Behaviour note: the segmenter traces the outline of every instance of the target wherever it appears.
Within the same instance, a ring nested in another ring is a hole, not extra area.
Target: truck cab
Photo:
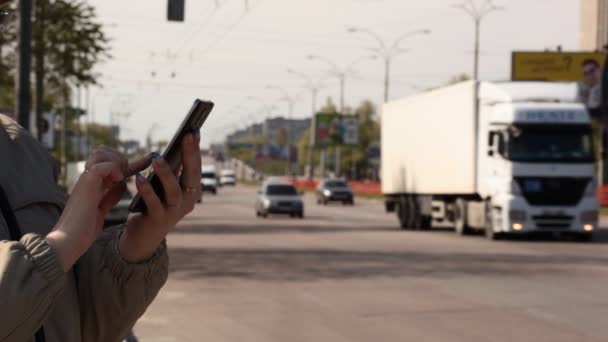
[[[481,88],[480,127],[479,139],[485,139],[479,145],[478,183],[480,196],[486,201],[487,234],[506,233],[522,233],[536,231],[551,231],[577,233],[588,237],[597,227],[599,206],[595,195],[596,189],[593,138],[590,118],[583,105],[575,102],[569,94],[573,93],[572,85],[558,84],[528,89],[529,94],[515,83],[501,89],[503,96],[496,98],[496,89]],[[495,91],[492,100],[484,97],[484,90]],[[547,90],[546,94],[538,94],[542,90]]]

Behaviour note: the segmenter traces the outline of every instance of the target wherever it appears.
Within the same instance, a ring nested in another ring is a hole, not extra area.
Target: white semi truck
[[[387,211],[396,212],[402,229],[423,229],[441,225],[452,225],[459,234],[466,234],[476,230],[484,230],[487,238],[494,239],[508,233],[522,233],[544,231],[579,234],[584,238],[590,238],[598,223],[598,202],[595,196],[596,189],[593,142],[590,118],[583,105],[575,101],[576,85],[568,83],[528,82],[478,82],[468,81],[386,103],[382,111],[381,164],[382,186]]]

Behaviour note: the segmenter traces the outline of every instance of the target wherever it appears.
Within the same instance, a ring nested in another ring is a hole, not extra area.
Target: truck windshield
[[[591,129],[590,126],[567,126],[524,125],[512,126],[509,131],[508,155],[510,160],[522,162],[557,162],[588,163],[593,162],[593,149]]]

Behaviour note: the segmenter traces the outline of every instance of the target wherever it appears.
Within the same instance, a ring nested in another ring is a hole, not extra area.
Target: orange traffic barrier
[[[608,185],[600,185],[597,191],[596,195],[599,202],[600,206],[608,206]]]
[[[349,184],[355,194],[364,195],[381,195],[381,185],[379,182],[363,181],[350,181]],[[297,189],[302,190],[315,190],[318,184],[318,180],[303,179],[291,178],[285,178],[285,182],[286,181],[294,185]]]

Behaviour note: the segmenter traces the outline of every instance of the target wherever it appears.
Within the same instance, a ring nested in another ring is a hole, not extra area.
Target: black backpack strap
[[[8,227],[10,238],[13,241],[18,241],[22,238],[22,233],[20,229],[16,218],[7,196],[4,190],[0,184],[0,209]],[[35,342],[44,342],[46,341],[43,327],[39,327],[41,328],[35,333]]]

